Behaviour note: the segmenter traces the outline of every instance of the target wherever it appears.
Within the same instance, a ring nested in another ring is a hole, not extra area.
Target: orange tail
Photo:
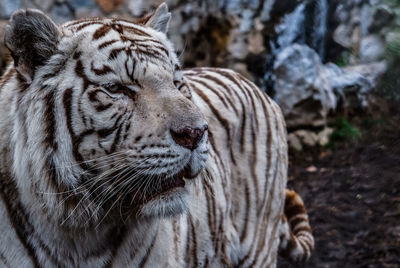
[[[293,262],[304,262],[309,259],[314,248],[314,241],[305,206],[300,196],[294,191],[286,189],[286,198],[285,202],[284,215],[282,215],[282,222],[280,232],[280,245],[279,249],[280,255]]]

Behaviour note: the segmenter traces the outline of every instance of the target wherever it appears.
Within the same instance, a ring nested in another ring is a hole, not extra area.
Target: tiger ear
[[[147,21],[145,25],[154,29],[158,31],[162,32],[166,34],[167,33],[169,21],[171,17],[171,13],[168,11],[168,7],[166,3],[165,2],[161,4],[160,4],[158,8],[147,18]]]
[[[40,11],[31,9],[19,10],[13,13],[5,31],[5,44],[10,51],[13,58],[16,70],[25,78],[27,83],[30,83],[33,79],[36,69],[43,64],[55,53],[60,36],[61,35],[57,25],[47,16]]]

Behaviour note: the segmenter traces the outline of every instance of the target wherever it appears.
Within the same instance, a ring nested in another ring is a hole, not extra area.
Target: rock
[[[318,168],[316,166],[312,165],[306,168],[306,172],[313,173],[317,172],[318,170]]]
[[[347,71],[338,67],[338,66],[332,63],[327,63],[323,69],[321,76],[323,76],[325,81],[327,81],[330,87],[336,95],[337,101],[341,105],[338,105],[337,110],[341,110],[346,112],[350,112],[354,110],[361,110],[367,108],[367,95],[373,88],[373,82],[359,73]]]
[[[263,39],[264,41],[262,34],[258,31],[254,31],[249,34],[248,43],[248,49],[249,53],[258,54],[262,53],[265,49],[264,45],[263,44]]]
[[[380,32],[383,28],[391,23],[395,17],[395,16],[394,12],[386,5],[382,4],[380,5],[372,6],[369,11],[367,16],[365,16],[365,20],[364,21],[366,30],[370,33],[376,33]]]
[[[366,36],[361,39],[359,55],[360,59],[360,62],[365,63],[375,62],[381,60],[383,57],[385,51],[384,44],[380,37],[379,37],[375,35],[369,35],[367,36]]]
[[[248,9],[241,11],[242,17],[242,19],[239,26],[239,31],[245,33],[245,32],[249,32],[252,28],[253,24],[254,11],[249,9]]]
[[[13,12],[21,7],[21,1],[19,0],[1,0],[0,3],[0,14],[1,18],[5,19],[9,19],[11,15]]]
[[[316,134],[313,132],[309,130],[298,130],[293,133],[293,134],[297,136],[303,144],[309,147],[314,147],[316,146],[318,142],[318,138]]]
[[[334,131],[334,129],[332,128],[327,127],[325,128],[317,134],[317,137],[318,143],[320,146],[324,146],[328,144],[330,140],[330,137]]]
[[[4,69],[8,63],[10,57],[9,54],[10,54],[4,43],[4,37],[6,25],[8,24],[8,21],[4,20],[0,20],[0,74],[2,74]]]
[[[325,126],[328,114],[339,110],[350,111],[353,109],[362,109],[367,107],[367,94],[373,87],[373,82],[359,73],[343,70],[333,63],[323,64],[315,51],[304,45],[295,44],[285,49],[278,55],[274,65],[273,73],[275,77],[275,99],[280,106],[285,117],[288,128],[296,128],[308,126]]]
[[[229,52],[233,58],[241,61],[245,59],[248,54],[248,52],[247,37],[241,34],[242,33],[238,30],[236,29],[231,32],[231,36],[230,41],[227,48]]]
[[[114,11],[118,9],[124,2],[124,0],[96,0],[100,7],[107,13],[113,12]]]
[[[354,26],[346,24],[340,24],[335,30],[333,34],[333,40],[337,43],[346,48],[354,50],[354,53],[358,54],[360,52],[358,52],[361,40],[362,35],[361,32],[362,31],[359,26]]]
[[[34,3],[44,11],[48,11],[54,3],[54,0],[33,0]]]
[[[315,132],[309,130],[305,130],[301,129],[288,134],[288,141],[289,147],[295,150],[296,151],[302,151],[304,146],[307,147],[324,146],[328,144],[330,139],[330,137],[334,130],[333,128],[326,127],[321,131],[316,134]]]
[[[66,3],[62,2],[58,2],[54,5],[53,5],[50,11],[50,15],[51,17],[55,22],[60,24],[71,20],[74,18],[74,14],[72,9]]]
[[[82,8],[92,8],[96,5],[95,0],[68,0],[68,3],[76,10],[78,10]],[[38,0],[41,1],[43,0]],[[45,0],[48,1],[50,0]]]
[[[372,82],[372,87],[375,87],[374,88],[378,85],[380,80],[387,70],[387,65],[386,61],[382,61],[378,62],[375,62],[364,64],[355,65],[351,66],[345,67],[342,69],[349,72],[358,73],[367,78]]]
[[[305,1],[299,0],[301,1],[291,0],[284,1],[270,0],[266,0],[263,4],[263,8],[261,12],[261,17],[260,15],[261,20],[265,22],[270,20],[272,16],[283,16],[283,15],[291,12],[295,9],[297,5]]]
[[[99,17],[103,16],[103,14],[99,7],[90,7],[92,8],[86,7],[82,7],[75,10],[75,17],[76,19],[92,17]]]
[[[329,83],[329,79],[321,75],[322,74],[323,66],[317,53],[305,45],[295,44],[285,49],[278,55],[274,65],[275,85],[275,99],[280,106],[286,119],[288,128],[306,126],[321,126],[326,124],[326,119],[329,112],[336,109],[336,97]]]
[[[289,147],[295,150],[296,151],[302,151],[303,149],[303,147],[301,141],[298,136],[294,133],[289,133],[287,139],[288,139],[288,143]]]
[[[342,46],[347,48],[351,48],[353,44],[352,40],[353,32],[353,27],[349,26],[351,25],[344,24],[340,24],[335,30],[333,36],[334,41]]]
[[[334,17],[337,24],[336,28],[332,29],[333,33],[332,37],[335,42],[346,48],[352,49],[356,48],[359,44],[360,34],[359,36],[360,28],[360,22],[362,22],[361,16],[365,13],[364,6],[368,8],[369,5],[360,6],[360,1],[356,0],[349,0],[345,1],[337,1],[339,2],[334,12]]]

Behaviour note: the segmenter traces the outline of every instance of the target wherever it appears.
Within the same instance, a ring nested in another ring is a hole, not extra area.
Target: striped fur
[[[284,214],[282,217],[280,244],[279,249],[282,256],[287,258],[293,262],[304,262],[309,258],[314,248],[314,240],[309,223],[308,216],[303,202],[300,196],[292,190],[286,190],[286,197],[284,210]]]
[[[58,28],[40,11],[19,11],[14,15],[5,38],[15,60],[0,81],[0,246],[0,266],[11,267],[275,267],[279,245],[284,253],[295,260],[308,258],[312,246],[312,237],[303,205],[291,192],[285,192],[288,162],[285,126],[279,107],[251,82],[229,69],[199,68],[182,71],[172,47],[165,35],[169,18],[167,7],[164,3],[153,14],[137,23],[116,19],[87,19],[69,22]],[[202,128],[207,129],[192,149],[187,149],[171,134],[184,127]],[[290,224],[296,220],[295,212],[305,219],[301,229],[295,223],[292,236],[287,224],[282,219],[285,207]],[[18,37],[25,34],[33,34],[26,42],[51,42],[46,51],[36,43],[23,43]],[[168,185],[178,182],[183,175],[185,184],[173,187]],[[169,191],[154,195],[166,187],[172,187]],[[25,51],[38,56],[34,61]],[[293,210],[288,200],[296,200]],[[25,24],[19,28],[19,19]]]

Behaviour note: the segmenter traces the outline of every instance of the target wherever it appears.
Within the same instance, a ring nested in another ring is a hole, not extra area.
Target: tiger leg
[[[279,251],[280,255],[292,262],[304,262],[309,258],[314,248],[314,241],[305,206],[300,196],[294,191],[286,189],[286,197],[284,210],[284,214],[282,215],[282,219],[280,231],[280,242]]]

